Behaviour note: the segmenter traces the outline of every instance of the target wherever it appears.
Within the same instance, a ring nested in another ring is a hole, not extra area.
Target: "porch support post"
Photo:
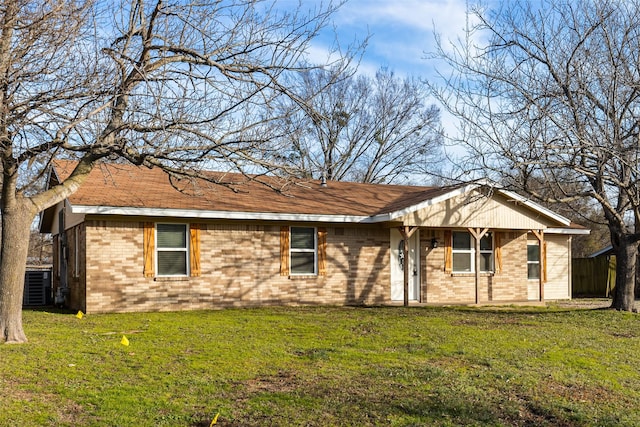
[[[468,228],[468,231],[471,233],[475,240],[475,300],[475,304],[479,304],[479,284],[480,262],[480,241],[484,235],[488,232],[488,228],[481,229],[479,228]]]
[[[544,301],[544,282],[545,280],[544,273],[546,270],[546,255],[544,252],[544,230],[531,230],[538,240],[539,244],[539,281],[539,301]]]
[[[403,241],[404,261],[403,267],[404,281],[404,305],[406,308],[409,304],[409,241],[410,238],[418,228],[414,226],[408,226],[404,225],[399,228]]]

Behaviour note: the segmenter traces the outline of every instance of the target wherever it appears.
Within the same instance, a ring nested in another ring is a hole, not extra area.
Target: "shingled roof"
[[[267,176],[252,177],[236,173],[203,172],[208,179],[184,179],[172,178],[160,168],[151,168],[119,163],[101,163],[94,168],[78,191],[68,198],[72,213],[83,214],[126,215],[186,218],[305,221],[359,223],[375,223],[398,220],[410,213],[480,187],[482,183],[472,183],[446,187],[370,184],[330,181],[323,185],[318,180],[296,180]],[[556,221],[560,228],[549,228],[548,232],[589,233],[586,229],[551,211],[513,192],[495,188],[500,193]],[[50,185],[62,182],[71,174],[78,162],[59,160],[54,162]],[[53,209],[43,211],[40,230],[47,233],[51,225]]]
[[[102,163],[95,167],[79,190],[68,198],[75,213],[114,213],[119,210],[130,212],[137,210],[153,211],[158,209],[172,211],[190,211],[196,217],[208,212],[284,214],[302,216],[373,217],[392,213],[451,192],[455,188],[397,185],[367,184],[347,182],[329,181],[325,187],[318,180],[285,180],[277,177],[261,176],[256,180],[241,174],[214,172],[206,172],[209,180],[172,178],[160,168],[139,167],[129,164]],[[77,163],[70,161],[55,161],[54,181],[62,182],[70,175]]]

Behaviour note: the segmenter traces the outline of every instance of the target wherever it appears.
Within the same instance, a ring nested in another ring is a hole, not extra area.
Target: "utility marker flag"
[[[76,316],[78,319],[82,319],[84,315],[82,311],[78,311],[78,314],[77,312]]]
[[[129,346],[129,340],[125,337],[127,336],[123,335],[121,340],[120,343],[125,346]]]
[[[209,427],[211,427],[215,425],[216,423],[217,425],[218,416],[219,418],[220,413],[218,412],[213,419]]]

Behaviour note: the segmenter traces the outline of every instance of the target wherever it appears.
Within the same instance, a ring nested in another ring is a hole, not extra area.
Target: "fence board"
[[[572,260],[572,296],[608,297],[610,294],[615,284],[615,256],[610,262],[609,257],[603,256],[592,258],[576,258]]]

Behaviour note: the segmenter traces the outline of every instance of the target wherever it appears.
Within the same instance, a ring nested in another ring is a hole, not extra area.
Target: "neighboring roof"
[[[478,183],[446,187],[370,184],[330,181],[324,186],[317,180],[285,180],[277,177],[263,176],[257,177],[269,186],[240,174],[213,172],[207,172],[207,177],[225,184],[221,185],[204,180],[172,179],[161,169],[134,166],[130,164],[102,163],[95,167],[77,192],[68,198],[73,213],[86,214],[103,214],[205,218],[283,220],[330,222],[382,222],[397,219],[409,213],[467,192],[482,185]],[[497,189],[502,193],[521,202],[534,211],[557,222],[560,228],[570,227],[569,220],[514,193]],[[76,165],[74,161],[56,161],[53,182],[61,182],[68,177]]]
[[[588,258],[594,258],[603,255],[610,255],[614,254],[612,245],[609,245],[589,255],[588,254]]]

